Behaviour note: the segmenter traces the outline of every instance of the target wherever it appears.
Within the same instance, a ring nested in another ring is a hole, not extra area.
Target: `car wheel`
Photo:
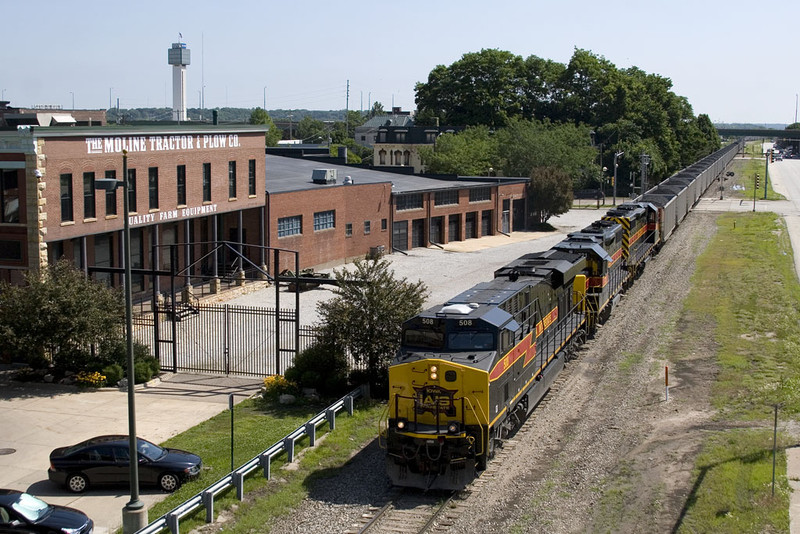
[[[174,492],[180,487],[181,483],[180,479],[177,475],[170,473],[165,473],[160,476],[158,480],[159,486],[163,491],[168,492]]]
[[[81,473],[73,473],[68,476],[66,480],[66,488],[70,491],[74,493],[82,493],[88,488],[89,482],[86,476]]]

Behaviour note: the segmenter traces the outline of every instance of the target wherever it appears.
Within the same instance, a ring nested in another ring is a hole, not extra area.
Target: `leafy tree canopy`
[[[40,277],[37,273],[27,273],[25,286],[13,286],[4,283],[0,285],[0,353],[5,353],[35,364],[47,361],[57,364],[59,356],[82,350],[89,345],[121,337],[124,320],[124,306],[121,293],[86,278],[83,273],[66,261],[61,261],[48,267]]]
[[[276,146],[278,141],[282,138],[282,132],[277,128],[267,112],[267,111],[259,107],[253,110],[248,121],[251,124],[263,124],[268,126],[268,130],[266,133],[266,146]]]
[[[536,167],[531,171],[527,194],[528,202],[528,214],[531,221],[535,224],[544,224],[550,217],[564,213],[571,209],[573,198],[572,181],[568,175],[560,169],[555,167]]]
[[[384,259],[356,260],[352,270],[345,269],[333,271],[339,284],[335,291],[336,297],[317,305],[321,320],[322,337],[338,349],[349,352],[356,361],[367,363],[370,381],[376,385],[386,385],[387,368],[399,345],[402,324],[421,310],[427,290],[423,282],[411,282],[404,278],[396,279],[388,261]]]
[[[437,118],[442,125],[463,126],[513,127],[515,120],[534,120],[563,124],[586,125],[595,132],[595,146],[603,152],[597,156],[598,170],[583,175],[598,175],[601,164],[609,165],[614,153],[626,146],[645,144],[653,151],[648,154],[663,165],[650,171],[655,178],[662,178],[720,147],[717,132],[706,116],[695,117],[687,100],[672,93],[672,80],[635,68],[619,69],[611,62],[586,50],[576,49],[567,65],[532,56],[526,59],[501,50],[483,50],[465,55],[450,66],[438,65],[430,72],[427,82],[415,85],[418,124],[434,124]],[[621,160],[619,172],[636,171],[636,153]],[[574,177],[575,168],[567,168],[567,172]],[[515,161],[509,158],[512,168]]]

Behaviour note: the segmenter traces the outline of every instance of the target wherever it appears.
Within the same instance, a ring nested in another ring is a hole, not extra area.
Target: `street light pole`
[[[128,384],[127,382],[130,471],[130,500],[123,510],[123,527],[126,526],[126,515],[129,519],[127,525],[133,530],[124,530],[126,534],[143,528],[147,522],[147,513],[139,494],[138,454],[135,409],[135,382],[133,341],[132,308],[132,260],[129,213],[129,184],[127,160],[127,151],[123,150],[123,190],[124,236],[123,234],[125,264],[124,277],[126,316],[127,370]]]
[[[131,245],[129,213],[129,192],[130,186],[128,177],[127,150],[123,150],[123,157],[122,180],[108,179],[97,179],[95,183],[97,188],[105,190],[123,189],[123,206],[124,222],[123,226],[124,292],[126,320],[127,389],[128,410],[130,499],[122,511],[124,534],[133,534],[147,525],[147,511],[144,504],[140,499],[139,490],[138,456],[134,390],[135,382],[133,340],[133,329]]]
[[[624,155],[624,151],[618,151],[614,153],[613,165],[614,169],[613,170],[613,205],[616,206],[617,177],[617,170],[619,165],[618,162],[618,158]]]

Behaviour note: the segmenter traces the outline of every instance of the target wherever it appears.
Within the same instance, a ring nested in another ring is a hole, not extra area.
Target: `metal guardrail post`
[[[214,494],[210,491],[206,490],[202,492],[201,497],[204,506],[206,510],[206,523],[211,523],[214,519]]]
[[[178,514],[174,513],[168,513],[166,519],[167,525],[172,534],[179,534],[179,518]]]
[[[312,422],[306,423],[305,428],[306,433],[309,437],[309,446],[314,448],[315,444],[316,425]]]
[[[284,449],[287,454],[287,462],[289,463],[293,462],[294,454],[294,439],[290,437],[284,438]]]
[[[233,472],[233,483],[236,488],[236,491],[238,500],[242,501],[244,496],[244,487],[243,489],[244,481],[244,475],[239,472]]]
[[[353,412],[354,400],[352,395],[349,395],[344,398],[344,403],[349,415],[352,416]]]
[[[336,430],[336,410],[331,410],[329,407],[329,409],[325,411],[325,415],[328,419],[328,427],[332,430]]]
[[[271,480],[271,456],[268,454],[262,454],[259,459],[261,465],[263,469],[264,476],[267,480]]]

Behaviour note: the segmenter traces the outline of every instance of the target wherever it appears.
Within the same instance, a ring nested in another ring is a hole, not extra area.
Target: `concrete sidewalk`
[[[50,452],[56,447],[74,444],[97,435],[110,434],[128,434],[127,393],[118,389],[80,390],[74,387],[54,384],[22,383],[11,380],[12,371],[7,368],[0,371],[0,487],[28,491],[51,503],[71,506],[86,512],[95,522],[97,534],[112,532],[122,526],[121,510],[130,499],[127,485],[95,489],[84,495],[71,494],[47,480]],[[230,393],[239,402],[259,392],[262,384],[261,378],[223,377],[192,374],[166,375],[164,380],[151,382],[147,387],[137,387],[135,397],[137,435],[158,444],[228,409]],[[164,498],[165,494],[154,488],[141,488],[141,497],[148,507]]]

